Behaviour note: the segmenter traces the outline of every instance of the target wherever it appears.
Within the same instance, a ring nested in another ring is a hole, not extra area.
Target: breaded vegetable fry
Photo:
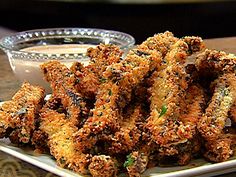
[[[205,51],[197,56],[195,63],[197,69],[203,77],[209,77],[214,78],[223,74],[224,73],[235,73],[236,63],[236,56],[233,54],[228,54],[222,51],[212,50],[206,49]]]
[[[52,96],[61,99],[62,104],[64,108],[67,112],[67,116],[73,123],[74,121],[74,125],[81,125],[85,118],[87,118],[88,110],[86,106],[86,103],[83,98],[81,94],[76,91],[75,85],[77,81],[75,75],[64,65],[57,61],[50,61],[41,65],[41,68],[44,74],[46,80],[50,83],[52,90]]]
[[[166,63],[161,70],[154,74],[158,77],[154,80],[153,86],[150,88],[151,98],[151,104],[150,106],[151,112],[147,122],[146,127],[151,133],[151,139],[160,146],[158,150],[160,154],[160,157],[168,156],[179,155],[179,164],[185,164],[189,161],[191,156],[192,146],[190,141],[194,138],[196,132],[194,122],[199,116],[195,119],[191,120],[192,122],[185,121],[186,117],[181,117],[181,104],[182,99],[186,96],[186,91],[188,87],[188,75],[185,71],[184,66],[187,56],[202,49],[204,46],[201,38],[195,37],[187,37],[177,41],[175,44],[170,47],[170,51],[168,52],[163,60]],[[184,154],[182,149],[188,149]],[[186,44],[185,39],[187,42]]]
[[[127,156],[127,159],[124,164],[124,168],[125,166],[127,170],[130,177],[138,177],[142,176],[140,174],[144,172],[146,169],[146,168],[148,161],[148,156],[146,154],[138,152],[139,151],[135,151],[133,152]]]
[[[50,152],[55,158],[59,166],[70,169],[77,172],[84,174],[88,174],[88,164],[89,166],[91,156],[88,154],[83,154],[80,149],[76,149],[76,143],[74,137],[73,139],[73,134],[79,130],[73,123],[70,119],[67,119],[65,113],[60,113],[60,104],[59,100],[51,98],[41,110],[40,125],[40,130],[46,133],[48,137],[48,145]]]
[[[101,155],[95,155],[97,156],[93,156],[90,164],[88,168],[92,176],[97,177],[116,177],[118,172],[118,168],[116,160],[110,157],[111,156]]]
[[[131,151],[135,146],[137,146],[140,140],[141,135],[141,131],[137,126],[138,123],[143,122],[142,112],[141,108],[142,109],[140,105],[138,105],[133,108],[132,110],[131,106],[128,111],[132,112],[127,114],[126,113],[127,117],[123,117],[125,118],[121,120],[120,127],[119,131],[115,132],[114,136],[112,138],[112,143],[110,149],[109,147],[109,152],[116,153],[122,153]]]
[[[184,39],[178,40],[175,44],[170,47],[170,50],[165,57],[164,60],[166,63],[161,70],[157,73],[157,77],[153,85],[150,89],[151,97],[151,106],[150,104],[151,112],[146,127],[150,131],[152,140],[161,146],[159,150],[162,155],[174,155],[179,153],[177,148],[176,148],[178,144],[182,144],[186,142],[194,136],[191,131],[191,125],[187,124],[185,125],[180,118],[181,112],[181,108],[180,104],[181,100],[185,97],[185,93],[188,87],[188,76],[184,69],[183,65],[188,55],[192,53],[198,51],[194,49],[202,49],[203,46],[201,38],[192,37],[192,42],[190,42],[191,37],[188,37],[188,43],[184,42]],[[197,46],[191,46],[188,44],[196,44]]]
[[[88,119],[83,126],[79,131],[77,135],[78,139],[78,148],[86,150],[92,148],[98,140],[100,135],[105,132],[109,134],[118,130],[119,128],[118,120],[120,119],[119,109],[124,108],[127,103],[130,102],[133,88],[139,84],[149,72],[155,68],[160,64],[161,60],[160,55],[158,52],[147,50],[142,50],[138,48],[130,51],[127,56],[122,62],[113,64],[108,67],[104,73],[104,77],[106,78],[106,82],[100,85],[98,94],[96,98],[95,107],[92,111],[93,116]]]
[[[123,53],[118,46],[116,46],[111,44],[103,45],[105,44],[101,44],[94,48],[89,48],[87,51],[87,56],[90,57],[90,62],[87,68],[89,70],[95,74],[99,79],[101,79],[103,75],[103,72],[106,70],[107,66],[111,65],[115,63],[119,63],[121,60],[122,55]]]
[[[107,45],[101,44],[94,48],[89,48],[86,54],[90,57],[90,61],[88,66],[83,66],[80,62],[76,62],[72,65],[71,70],[76,76],[77,77],[77,81],[75,86],[78,92],[82,94],[85,97],[90,99],[94,99],[98,91],[98,89],[100,84],[105,82],[105,79],[102,74],[106,69],[111,64],[120,62],[122,54],[122,52],[117,46],[113,45]]]
[[[236,78],[234,73],[230,74],[229,72],[229,74],[225,74],[219,78],[217,83],[215,87],[214,93],[209,105],[206,109],[206,111],[204,115],[198,125],[198,129],[201,134],[207,141],[214,140],[218,139],[218,138],[222,133],[222,131],[225,125],[226,120],[228,117],[229,112],[231,107],[235,101],[236,97]]]
[[[35,128],[36,121],[38,118],[38,113],[42,106],[45,94],[44,93],[44,89],[40,87],[36,86],[33,86],[26,82],[24,82],[19,91],[14,95],[11,101],[8,101],[3,104],[0,108],[0,137],[10,137],[11,141],[14,143],[30,143],[30,139]]]

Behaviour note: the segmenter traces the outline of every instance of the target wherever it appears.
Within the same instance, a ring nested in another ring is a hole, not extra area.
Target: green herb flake
[[[104,83],[108,80],[105,78],[101,78],[99,79],[100,83]]]
[[[112,91],[110,89],[108,92],[109,96],[113,95],[112,94]]]
[[[76,84],[80,83],[80,79],[78,78],[77,77],[75,82]]]
[[[167,106],[165,105],[163,105],[161,109],[161,111],[159,117],[163,116],[167,111]]]
[[[127,154],[127,159],[124,163],[123,166],[126,168],[134,164],[134,160],[135,160],[131,155],[130,153],[128,156]]]
[[[229,90],[228,89],[224,89],[223,92],[223,96],[228,96],[229,94]]]

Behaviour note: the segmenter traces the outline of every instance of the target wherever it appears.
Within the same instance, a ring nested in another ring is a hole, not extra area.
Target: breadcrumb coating
[[[92,176],[97,177],[116,177],[118,173],[117,163],[115,159],[111,158],[110,156],[102,155],[95,155],[97,156],[93,156],[91,162],[88,167],[90,172]]]
[[[67,110],[67,116],[70,120],[74,122],[75,125],[81,125],[86,117],[87,119],[88,110],[86,106],[86,101],[85,103],[84,99],[81,94],[76,91],[75,85],[77,81],[75,76],[66,66],[62,64],[58,61],[50,61],[45,63],[40,66],[44,74],[45,79],[50,83],[52,90],[52,96],[61,99],[63,107]]]
[[[215,88],[214,93],[208,107],[206,109],[205,113],[200,121],[198,125],[198,129],[202,136],[207,140],[216,140],[221,134],[223,129],[231,107],[235,101],[236,97],[236,79],[235,74],[231,73],[233,74],[228,73],[230,74],[225,74],[218,79],[217,84]]]
[[[4,103],[0,108],[0,137],[10,137],[13,143],[30,143],[30,141],[32,134],[35,129],[35,124],[38,118],[38,113],[42,106],[45,94],[45,93],[44,89],[38,86],[33,86],[26,82],[24,83],[23,83],[19,91],[13,96],[11,101],[4,102]]]
[[[141,135],[141,131],[137,126],[138,123],[143,121],[141,104],[137,106],[135,106],[132,113],[129,113],[132,115],[128,115],[122,119],[120,125],[120,129],[116,132],[115,132],[113,137],[112,135],[111,146],[110,148],[109,146],[109,152],[116,153],[122,153],[131,151],[131,150],[137,146],[140,140]],[[130,110],[132,110],[131,106],[130,108],[129,106]]]
[[[233,54],[228,54],[223,51],[212,50],[206,49],[206,50],[198,55],[195,61],[195,64],[197,69],[200,73],[202,77],[209,77],[214,79],[219,76],[225,73],[235,73],[236,63],[236,56]]]
[[[75,86],[78,92],[82,94],[85,97],[90,99],[94,99],[98,91],[99,85],[105,81],[105,78],[103,78],[103,73],[109,65],[120,62],[121,58],[123,52],[117,46],[109,44],[105,45],[104,44],[100,44],[95,48],[89,48],[87,52],[87,56],[90,57],[90,61],[88,66],[84,66],[80,63],[79,62],[75,62],[71,67],[71,71],[76,75],[77,79],[76,85]]]
[[[100,85],[98,94],[96,98],[95,107],[92,111],[92,116],[88,118],[88,119],[83,126],[77,133],[78,148],[84,150],[92,148],[98,140],[100,135],[105,132],[105,134],[110,134],[115,131],[119,129],[118,121],[120,118],[119,110],[125,107],[127,103],[131,101],[132,91],[144,78],[151,69],[161,63],[160,56],[158,52],[147,50],[143,51],[138,49],[133,49],[127,54],[126,58],[119,63],[116,63],[109,66],[104,73],[104,77],[106,78],[106,82]]]
[[[176,143],[180,142],[181,143],[185,142],[193,136],[190,132],[190,125],[184,125],[180,119],[179,121],[180,113],[180,103],[183,97],[185,97],[185,92],[188,87],[188,76],[184,69],[184,66],[180,63],[184,63],[188,55],[188,46],[183,40],[179,40],[172,46],[170,52],[166,56],[164,60],[168,64],[160,71],[159,71],[156,79],[154,83],[152,88],[150,88],[151,98],[151,106],[150,104],[151,111],[150,116],[147,123],[147,127],[152,135],[152,139],[158,144],[162,146],[169,144]],[[172,155],[177,152],[172,152],[171,151]],[[195,38],[192,39],[195,40]]]
[[[59,166],[70,169],[77,172],[84,174],[88,174],[88,166],[90,162],[91,157],[89,154],[85,154],[80,151],[80,149],[77,149],[75,145],[76,145],[75,139],[73,137],[74,133],[75,133],[79,130],[70,119],[67,119],[65,113],[59,113],[55,110],[51,109],[52,104],[58,104],[58,102],[52,99],[42,108],[40,116],[40,129],[47,134],[48,138],[48,145],[50,152],[55,158]]]

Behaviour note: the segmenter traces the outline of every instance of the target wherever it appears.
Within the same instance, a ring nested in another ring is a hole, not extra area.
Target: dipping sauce
[[[43,45],[30,47],[22,49],[20,50],[22,51],[34,53],[52,54],[69,54],[82,53],[86,53],[87,49],[91,47],[95,47],[95,45],[81,44],[64,44],[60,45]]]
[[[43,79],[43,75],[40,69],[40,64],[42,64],[42,61],[36,62],[38,61],[24,61],[16,58],[12,60],[10,60],[10,62],[11,66],[16,74],[17,77],[22,81],[29,81],[31,84],[43,86],[46,90],[47,94],[51,92],[51,90],[48,83]],[[91,47],[95,47],[95,45],[74,44],[65,44],[61,45],[43,45],[30,47],[19,50],[31,53],[54,54],[82,54],[86,53],[87,49]],[[77,61],[79,60],[69,59],[68,60],[64,59],[59,61],[64,64],[65,64],[69,69],[73,62]],[[84,60],[79,61],[85,65],[88,65],[89,61],[88,59],[84,59]]]

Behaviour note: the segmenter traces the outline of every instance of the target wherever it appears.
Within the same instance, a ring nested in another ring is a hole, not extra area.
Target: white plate
[[[232,158],[225,162],[217,163],[213,164],[205,161],[206,160],[200,159],[192,160],[191,163],[185,166],[171,167],[155,167],[147,170],[142,176],[146,177],[146,176],[169,177],[176,177],[199,176],[213,176],[227,173],[231,172],[236,171],[236,157],[232,157]],[[6,153],[16,157],[20,159],[36,166],[50,172],[60,176],[67,177],[82,177],[82,176],[71,171],[61,168],[56,165],[56,162],[51,155],[47,154],[38,154],[34,153],[32,149],[20,148],[10,143],[9,139],[0,139],[0,150]],[[1,107],[1,101],[0,104]]]

